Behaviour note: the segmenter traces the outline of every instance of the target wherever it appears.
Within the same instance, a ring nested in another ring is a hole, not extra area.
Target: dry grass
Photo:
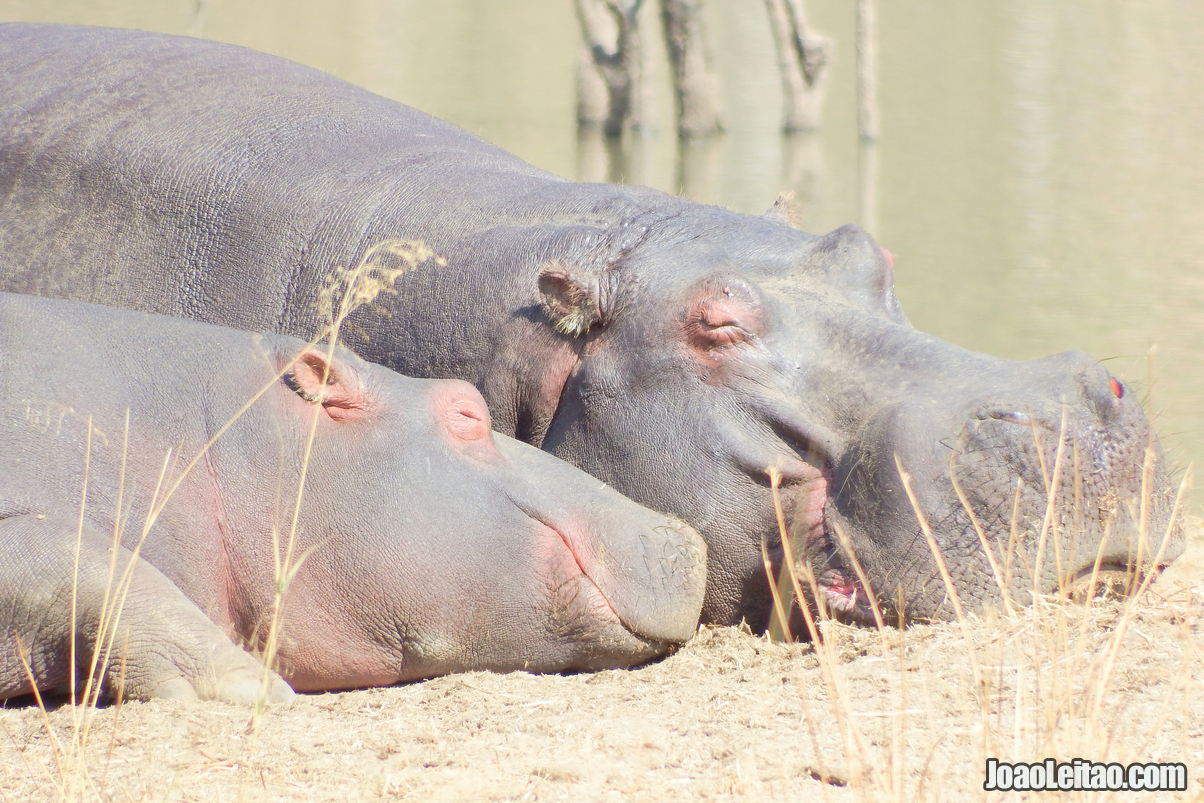
[[[358,309],[374,302],[381,293],[394,292],[394,285],[401,275],[431,261],[439,265],[446,264],[424,242],[395,239],[382,241],[370,247],[354,266],[336,268],[329,276],[317,302],[326,324],[309,346],[325,342],[325,365],[320,384],[328,384],[335,353],[339,346],[341,333],[349,316]],[[308,424],[292,511],[287,527],[287,535],[281,544],[279,529],[273,527],[274,588],[273,605],[267,624],[260,657],[264,667],[258,696],[248,728],[257,733],[263,715],[273,670],[276,665],[283,608],[288,589],[313,547],[298,553],[296,549],[297,532],[321,409],[315,404]],[[281,378],[277,374],[256,398]]]
[[[98,796],[122,798],[335,798],[403,794],[426,798],[599,798],[618,793],[641,797],[958,798],[981,789],[983,754],[1013,759],[1081,756],[1094,759],[1187,761],[1193,795],[1203,794],[1204,699],[1204,522],[1194,521],[1189,552],[1135,604],[1102,600],[1086,606],[1050,600],[1008,616],[880,632],[826,623],[823,658],[811,645],[778,643],[731,628],[706,629],[678,654],[643,669],[571,676],[469,673],[393,688],[303,697],[288,709],[268,709],[258,735],[246,733],[247,711],[219,704],[131,703],[97,712],[97,730],[107,735],[86,748]],[[51,743],[36,707],[0,711],[0,790],[14,797],[42,797],[56,789]],[[1125,616],[1129,620],[1097,706],[1095,679]],[[71,708],[50,711],[49,722],[60,734],[70,729]],[[845,697],[834,696],[828,674],[834,672]]]

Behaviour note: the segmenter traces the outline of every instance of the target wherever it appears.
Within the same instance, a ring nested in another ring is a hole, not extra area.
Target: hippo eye
[[[487,436],[490,430],[490,424],[487,411],[482,410],[471,399],[453,401],[447,408],[445,422],[448,428],[454,436],[466,441],[477,440]]]
[[[719,303],[703,305],[697,309],[688,324],[688,330],[695,344],[704,348],[714,348],[748,342],[755,336],[737,318],[731,304]]]
[[[711,346],[720,346],[746,342],[751,339],[751,334],[736,323],[713,326],[706,326],[701,333],[703,339]]]
[[[736,277],[723,280],[707,280],[699,286],[681,314],[682,332],[688,345],[703,353],[716,352],[713,357],[718,358],[727,347],[756,342],[764,326],[764,314],[755,290]]]
[[[711,319],[704,312],[687,323],[687,330],[691,340],[695,346],[705,349],[713,349],[751,341],[755,336],[739,323],[726,317],[717,320]]]

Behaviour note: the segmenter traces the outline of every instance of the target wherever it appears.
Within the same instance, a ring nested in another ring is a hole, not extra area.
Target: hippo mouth
[[[825,468],[822,477],[803,484],[797,492],[791,523],[793,545],[800,557],[810,566],[815,588],[809,588],[810,580],[802,576],[798,578],[803,592],[821,598],[811,602],[835,618],[857,624],[872,624],[876,621],[874,607],[875,597],[867,591],[849,560],[843,554],[837,543],[830,494],[830,471]],[[879,615],[883,607],[879,602]]]
[[[875,597],[869,593],[850,564],[845,558],[836,543],[829,518],[825,514],[820,534],[809,542],[809,558],[815,578],[815,583],[825,609],[837,619],[858,624],[874,624],[876,620],[874,608]],[[884,612],[879,602],[878,616]]]
[[[853,559],[846,554],[848,538],[838,538],[835,528],[841,526],[839,513],[829,509],[830,500],[825,500],[823,517],[806,533],[806,547],[802,557],[809,563],[815,580],[815,590],[822,599],[822,607],[831,618],[857,625],[875,625],[889,621],[903,625],[905,611],[903,599],[882,598],[881,592],[861,582],[865,572],[858,573]],[[1157,579],[1169,565],[1169,561],[1135,564],[1131,555],[1099,556],[1098,561],[1066,574],[1052,587],[1044,591],[1078,602],[1085,602],[1093,598],[1123,599]],[[799,576],[804,593],[812,593],[806,580]],[[1016,594],[1022,594],[1027,587],[1015,588]],[[928,620],[923,616],[915,621]]]
[[[524,510],[542,533],[546,551],[544,565],[548,594],[551,601],[551,628],[563,639],[581,644],[583,648],[577,661],[566,669],[590,671],[609,668],[621,668],[641,663],[664,653],[672,647],[671,643],[642,634],[623,618],[589,570],[588,564],[567,534],[560,528],[543,518]]]
[[[617,624],[635,635],[634,631],[624,622],[597,583],[586,569],[582,558],[569,539],[561,530],[550,524],[540,521],[560,542],[571,561],[571,565],[566,561],[566,571],[562,572],[561,583],[575,583],[578,595],[576,607],[590,618],[604,623]]]

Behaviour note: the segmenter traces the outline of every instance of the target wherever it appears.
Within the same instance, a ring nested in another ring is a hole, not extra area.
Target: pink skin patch
[[[825,530],[825,509],[828,499],[828,478],[819,472],[814,479],[806,481],[798,487],[795,507],[792,518],[792,533],[804,534],[809,545],[819,544],[821,549],[829,537]],[[835,566],[821,570],[816,578],[820,591],[829,610],[839,613],[848,613],[868,605],[869,597],[856,577]]]
[[[893,254],[889,249],[880,246],[880,249],[889,269],[893,270],[895,262],[895,258]]]
[[[807,541],[814,541],[824,537],[824,514],[827,501],[828,482],[824,476],[821,474],[799,486],[796,504],[793,515],[793,531],[806,533]]]
[[[340,423],[358,420],[363,418],[365,413],[365,406],[352,399],[343,397],[324,398],[322,405],[325,412],[331,420]]]
[[[1122,398],[1125,394],[1125,386],[1120,381],[1113,377],[1109,377],[1109,381],[1112,393],[1118,399]]]
[[[825,590],[836,596],[850,598],[854,595],[856,588],[856,584],[848,577],[838,570],[828,570],[825,574],[823,584]]]
[[[542,368],[533,397],[529,403],[535,425],[535,431],[527,434],[538,436],[534,442],[538,447],[559,406],[565,385],[580,361],[574,349],[566,345],[559,345],[541,356]]]
[[[485,437],[491,428],[488,410],[471,398],[459,398],[447,402],[441,411],[441,420],[453,436],[464,441],[474,441]]]
[[[819,586],[830,609],[837,612],[849,612],[854,610],[861,604],[868,602],[868,598],[861,589],[860,585],[855,578],[838,569],[831,568],[824,571],[817,580]]]

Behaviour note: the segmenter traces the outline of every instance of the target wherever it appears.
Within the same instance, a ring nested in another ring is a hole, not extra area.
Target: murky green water
[[[1198,356],[1204,337],[1204,5],[1193,0],[956,0],[880,3],[882,139],[872,154],[860,154],[855,131],[850,0],[810,0],[813,23],[838,42],[824,129],[815,137],[782,138],[777,131],[779,94],[767,24],[760,0],[710,0],[711,32],[725,87],[729,131],[722,139],[679,150],[670,129],[662,58],[652,65],[655,98],[652,130],[616,149],[577,134],[573,116],[577,34],[570,0],[255,0],[0,0],[0,18],[104,24],[190,34],[243,44],[299,60],[462,125],[549,170],[572,177],[640,182],[744,211],[763,211],[781,189],[792,188],[805,200],[807,228],[820,232],[849,221],[863,222],[895,253],[899,292],[915,325],[969,347],[1021,358],[1078,347],[1110,360],[1109,368],[1146,394],[1167,446],[1182,461],[1204,462],[1204,372]]]

